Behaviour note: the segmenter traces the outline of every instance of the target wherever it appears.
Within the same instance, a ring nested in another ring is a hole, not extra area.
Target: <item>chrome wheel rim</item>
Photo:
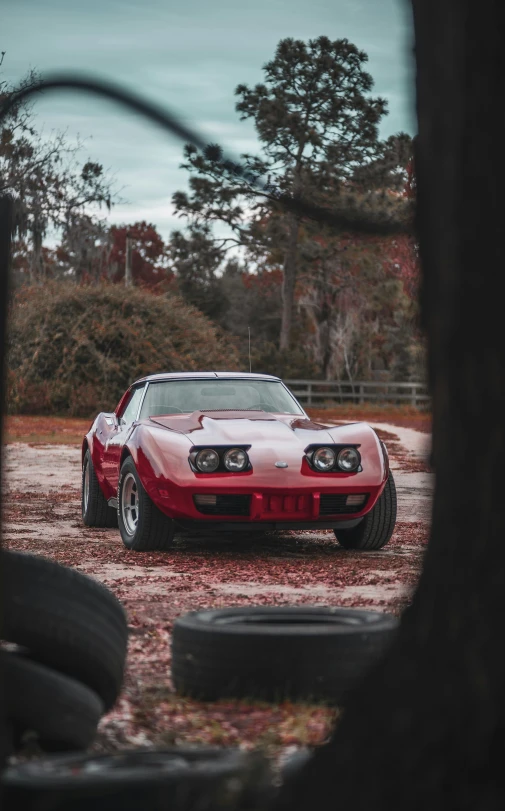
[[[125,477],[123,483],[121,501],[121,512],[123,524],[128,534],[133,535],[137,529],[139,514],[139,498],[138,494],[137,483],[133,474],[129,472]]]
[[[89,500],[90,484],[90,464],[87,460],[85,467],[84,473],[83,488],[83,510],[85,514],[88,507]]]

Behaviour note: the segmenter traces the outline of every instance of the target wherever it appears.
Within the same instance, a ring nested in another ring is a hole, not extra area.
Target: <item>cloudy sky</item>
[[[65,70],[79,71],[118,82],[167,107],[210,141],[219,142],[236,154],[255,150],[255,130],[249,122],[240,122],[234,108],[234,87],[240,82],[252,84],[262,80],[262,65],[271,58],[280,38],[291,37],[307,40],[323,34],[333,39],[346,37],[369,54],[368,70],[375,79],[374,93],[388,98],[390,111],[381,128],[383,137],[402,130],[414,133],[412,47],[411,25],[407,0],[224,0],[80,0],[1,0],[0,23],[0,51],[6,51],[3,77],[16,82],[32,67],[44,73]],[[180,169],[182,143],[110,103],[65,92],[36,101],[36,115],[45,132],[66,129],[69,139],[86,138],[83,159],[89,156],[111,170],[126,202],[115,207],[110,218],[115,222],[131,222],[144,219],[155,224],[165,238],[178,223],[171,213],[171,194],[185,185],[186,173]]]

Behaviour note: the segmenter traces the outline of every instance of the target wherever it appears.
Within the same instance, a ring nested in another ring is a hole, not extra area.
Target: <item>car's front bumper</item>
[[[149,494],[159,509],[179,524],[190,521],[195,525],[208,526],[215,524],[232,524],[279,529],[305,529],[343,527],[352,520],[356,523],[373,508],[383,488],[383,484],[364,487],[354,483],[347,483],[342,487],[299,488],[263,491],[241,488],[219,488],[209,483],[208,490],[200,484],[186,488],[174,488],[169,485],[153,487]],[[358,494],[366,494],[366,503],[361,507],[331,509],[325,499],[342,498]],[[213,494],[226,502],[244,500],[238,509],[235,504],[218,509],[197,507],[195,496]]]
[[[262,521],[258,522],[244,521],[240,522],[234,521],[212,520],[176,520],[177,526],[187,531],[196,530],[223,532],[229,531],[254,532],[285,531],[289,530],[308,531],[326,530],[335,528],[344,529],[352,528],[361,522],[362,517],[349,519],[308,521],[284,521],[272,522]]]

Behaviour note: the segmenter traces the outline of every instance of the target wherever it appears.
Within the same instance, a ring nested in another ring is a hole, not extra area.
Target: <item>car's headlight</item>
[[[195,464],[198,470],[201,472],[207,473],[214,472],[219,466],[220,461],[218,453],[212,449],[202,449],[197,453],[195,460]]]
[[[321,472],[326,472],[330,470],[335,466],[336,456],[334,449],[323,447],[315,451],[312,459],[314,467]]]
[[[354,448],[351,447],[340,450],[337,457],[337,464],[340,469],[346,472],[354,472],[359,468],[361,460],[360,453]]]
[[[226,451],[223,458],[224,465],[230,472],[239,472],[245,470],[249,461],[247,453],[243,449],[237,448],[233,448]]]

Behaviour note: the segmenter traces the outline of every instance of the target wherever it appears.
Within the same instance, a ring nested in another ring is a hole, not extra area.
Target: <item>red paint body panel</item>
[[[371,427],[364,423],[355,423],[336,427],[313,422],[304,416],[246,411],[210,411],[152,417],[123,427],[118,419],[127,404],[129,389],[113,414],[102,413],[95,420],[83,443],[83,456],[86,446],[90,448],[93,462],[102,491],[108,499],[116,496],[120,467],[126,453],[132,456],[144,488],[161,511],[175,520],[192,520],[209,523],[228,521],[258,524],[262,522],[299,522],[339,521],[362,516],[372,509],[383,489],[388,474],[387,465],[379,439]],[[240,473],[196,474],[188,461],[192,446],[250,445],[249,454],[252,470]],[[363,469],[356,473],[318,473],[311,468],[305,456],[307,445],[328,443],[359,445]],[[208,515],[196,510],[193,495],[210,494],[251,494],[251,507],[249,516]],[[329,493],[367,493],[368,499],[365,508],[355,513],[319,517],[319,496]],[[289,465],[283,469],[274,466],[279,460]]]

